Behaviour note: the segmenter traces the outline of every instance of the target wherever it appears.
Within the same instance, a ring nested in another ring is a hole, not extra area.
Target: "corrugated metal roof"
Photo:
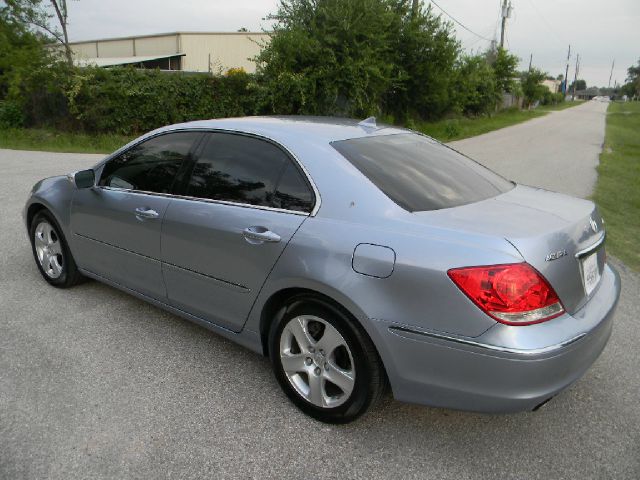
[[[185,53],[175,53],[173,54],[141,56],[117,57],[108,57],[86,58],[79,58],[75,59],[76,65],[81,67],[92,66],[104,67],[121,65],[134,64],[150,61],[176,57],[185,56]]]

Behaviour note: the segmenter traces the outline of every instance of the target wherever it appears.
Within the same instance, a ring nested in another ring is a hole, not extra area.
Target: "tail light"
[[[564,313],[564,309],[555,291],[548,283],[544,277],[527,263],[518,263],[489,266],[467,267],[448,270],[448,275],[459,288],[482,310],[497,321],[510,325],[527,325],[547,321]]]

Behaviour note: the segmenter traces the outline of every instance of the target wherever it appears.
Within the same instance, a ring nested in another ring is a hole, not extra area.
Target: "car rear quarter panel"
[[[312,216],[305,221],[293,238],[266,282],[247,323],[247,329],[259,331],[259,314],[262,305],[274,294],[286,288],[306,288],[320,292],[339,302],[360,320],[367,331],[369,322],[380,320],[422,329],[471,337],[477,337],[494,325],[495,321],[480,311],[452,282],[447,275],[447,269],[463,264],[484,264],[517,262],[523,260],[506,240],[489,237],[469,235],[460,238],[448,231],[430,232],[424,226],[419,234],[398,222],[388,221],[385,228],[364,224]],[[355,246],[364,243],[386,246],[394,250],[396,258],[392,274],[386,278],[378,278],[357,273],[352,269],[352,259]]]

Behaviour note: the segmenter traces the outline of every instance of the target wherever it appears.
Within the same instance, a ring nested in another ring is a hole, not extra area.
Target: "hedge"
[[[74,130],[132,135],[151,130],[164,125],[200,119],[251,115],[259,113],[259,92],[251,76],[243,71],[234,70],[220,76],[205,74],[168,73],[157,70],[138,70],[131,68],[115,68],[111,69],[85,68],[46,76],[40,75],[32,78],[30,84],[24,85],[25,117],[27,126],[42,127],[53,127],[64,130]]]

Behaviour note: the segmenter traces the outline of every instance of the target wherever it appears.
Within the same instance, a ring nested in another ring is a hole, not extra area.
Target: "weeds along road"
[[[0,258],[0,479],[139,478],[399,478],[478,479],[530,478],[637,479],[640,475],[640,427],[638,349],[640,342],[640,277],[616,263],[622,274],[623,289],[612,338],[604,353],[583,378],[536,413],[485,415],[408,405],[390,401],[350,426],[326,426],[303,415],[287,401],[273,378],[268,361],[208,331],[95,281],[64,291],[49,287],[40,277],[32,259],[20,211],[31,187],[39,178],[92,166],[101,156],[23,152],[0,150]],[[592,189],[597,149],[602,141],[605,104],[591,103],[455,144],[458,148],[475,155],[509,178],[585,196]]]

